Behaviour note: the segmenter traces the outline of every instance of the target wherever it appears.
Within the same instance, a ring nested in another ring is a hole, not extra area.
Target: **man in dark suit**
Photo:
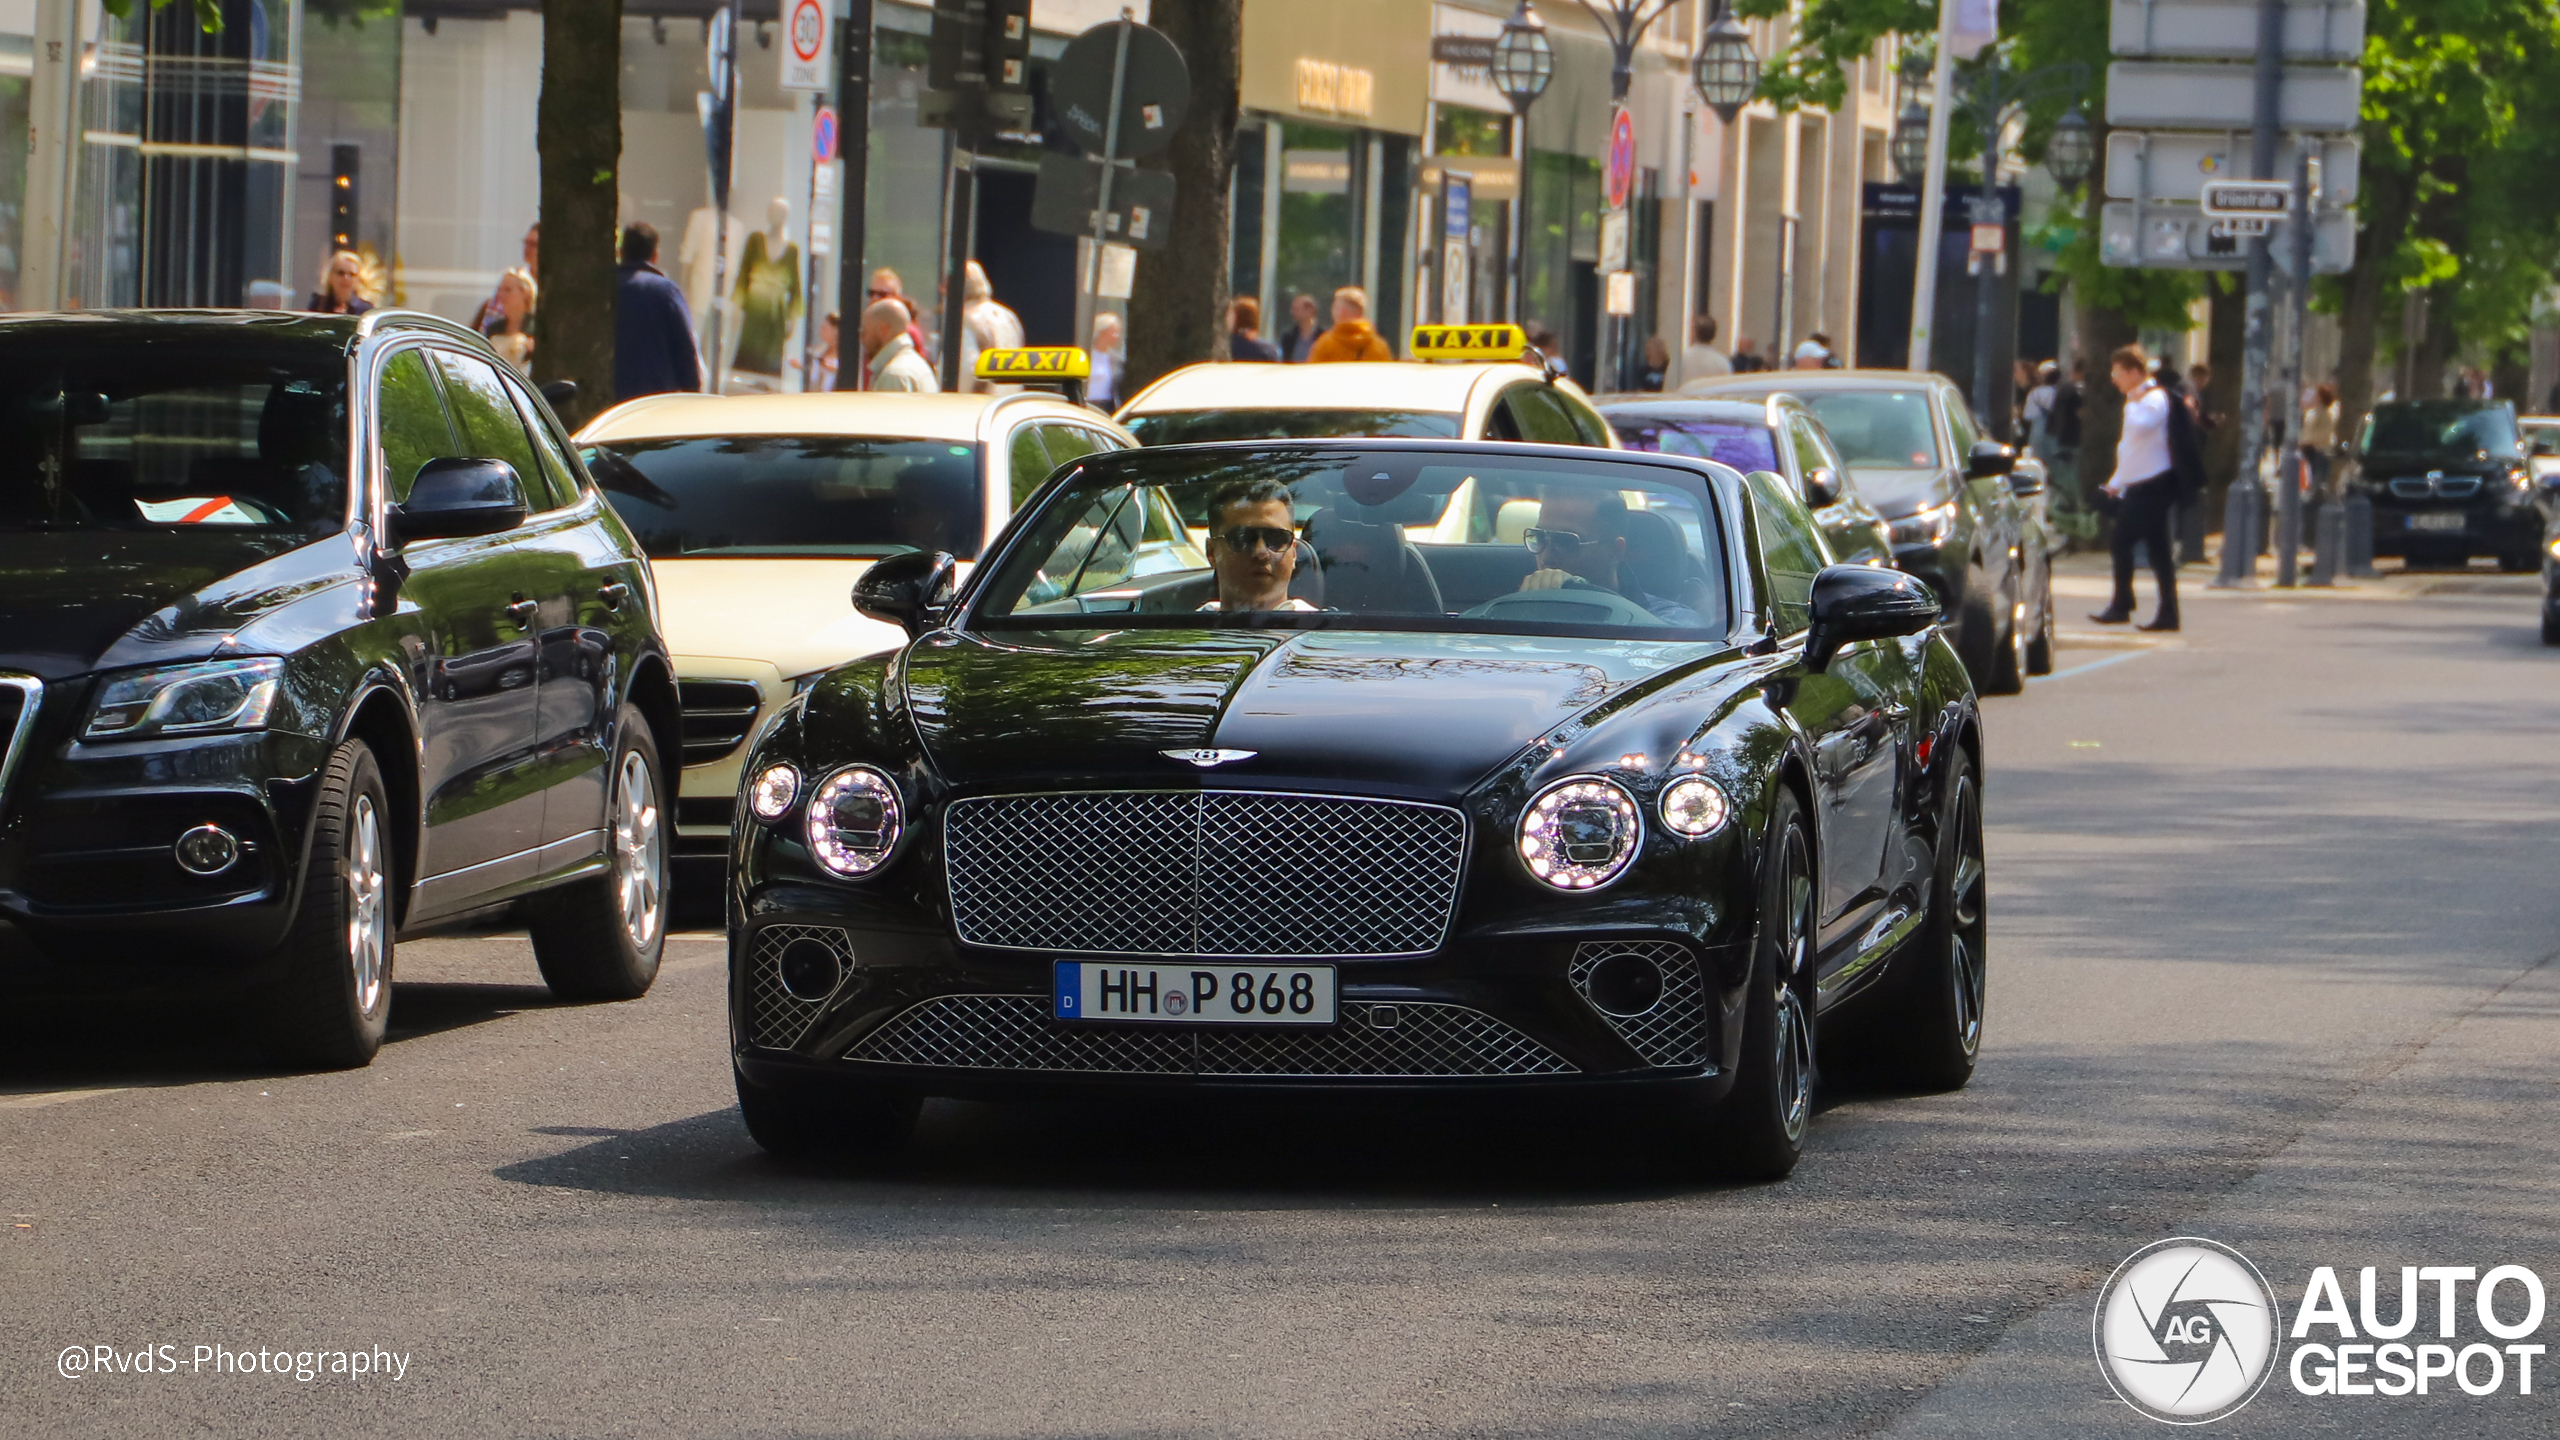
[[[635,221],[623,231],[618,276],[615,383],[617,400],[626,400],[652,394],[700,391],[703,387],[702,363],[694,342],[689,311],[681,288],[655,266],[660,241],[653,225]]]

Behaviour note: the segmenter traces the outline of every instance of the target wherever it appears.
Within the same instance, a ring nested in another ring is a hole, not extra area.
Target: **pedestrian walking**
[[[874,270],[867,289],[865,305],[885,299],[897,302],[908,314],[907,334],[918,352],[930,366],[936,358],[935,337],[927,334],[920,322],[920,309],[915,300],[904,293],[902,279],[894,269],[883,267]]]
[[[681,287],[658,268],[659,235],[650,223],[634,221],[623,232],[617,281],[615,390],[618,399],[626,400],[651,394],[700,391],[703,386],[703,364],[694,342],[691,318]]]
[[[1643,347],[1643,361],[1636,379],[1635,389],[1640,392],[1658,393],[1665,389],[1670,370],[1670,357],[1666,342],[1658,334],[1647,337]]]
[[[322,268],[319,279],[320,288],[311,295],[307,309],[322,314],[364,315],[374,308],[373,303],[362,295],[362,258],[353,251],[341,250],[331,254]]]
[[[821,319],[819,334],[819,351],[813,363],[812,389],[823,392],[836,390],[841,373],[840,358],[840,313],[830,312]]]
[[[859,338],[866,364],[867,389],[886,392],[937,393],[940,389],[938,379],[907,333],[910,320],[909,312],[893,298],[873,302],[864,312]]]
[[[1292,329],[1283,336],[1280,346],[1283,360],[1288,363],[1306,363],[1313,346],[1322,333],[1318,320],[1317,302],[1311,294],[1300,293],[1291,298]]]
[[[1281,358],[1280,347],[1260,335],[1261,313],[1258,301],[1249,297],[1239,297],[1230,306],[1228,347],[1230,360],[1240,362],[1278,362]]]
[[[2059,367],[2054,361],[2046,361],[2035,368],[2024,390],[2020,413],[2029,451],[2051,471],[2054,457],[2054,412],[2058,395]]]
[[[978,355],[985,350],[1021,348],[1026,336],[1018,314],[994,298],[990,281],[978,261],[970,260],[965,265],[962,319],[962,352],[959,369],[962,390],[985,394],[997,393],[1000,387],[994,382],[979,380],[974,375]]]
[[[1718,332],[1718,322],[1712,315],[1700,314],[1693,318],[1691,343],[1684,347],[1680,359],[1679,383],[1683,385],[1731,374],[1734,368],[1731,359],[1714,345]]]
[[[521,269],[526,276],[538,278],[539,223],[528,228],[521,247],[522,262]],[[494,289],[491,296],[484,301],[474,321],[474,327],[484,334],[492,334],[501,316],[501,295]],[[498,289],[503,289],[508,271],[501,274]]]
[[[1327,363],[1391,361],[1395,358],[1392,350],[1366,319],[1369,303],[1366,291],[1356,286],[1344,286],[1335,291],[1332,305],[1334,324],[1309,350],[1309,363]]]
[[[1770,369],[1767,360],[1758,353],[1756,342],[1748,336],[1738,338],[1731,356],[1731,372],[1736,373],[1756,373]]]
[[[2158,590],[2158,609],[2152,621],[2137,628],[2147,631],[2175,631],[2180,628],[2176,589],[2176,562],[2170,539],[2170,521],[2179,488],[2170,449],[2171,408],[2182,403],[2159,385],[2140,346],[2131,344],[2113,353],[2110,378],[2125,398],[2114,472],[2103,488],[2101,507],[2115,520],[2111,544],[2114,592],[2108,608],[2089,617],[2101,625],[2130,622],[2135,608],[2133,577],[2136,544],[2145,548]]]
[[[538,285],[529,272],[519,267],[510,269],[502,274],[494,299],[499,308],[496,318],[481,329],[493,348],[521,373],[529,373],[531,355],[535,346],[534,319],[538,296]]]
[[[1817,370],[1825,368],[1831,357],[1828,348],[1816,339],[1809,337],[1799,345],[1793,353],[1790,368],[1798,370]]]
[[[1121,397],[1123,321],[1119,315],[1107,311],[1096,315],[1086,391],[1089,403],[1106,412],[1116,407]]]
[[[2334,383],[2320,382],[2314,389],[2311,403],[2303,412],[2300,435],[2300,454],[2307,471],[2309,487],[2314,494],[2327,494],[2332,454],[2336,446],[2339,417],[2339,394]]]

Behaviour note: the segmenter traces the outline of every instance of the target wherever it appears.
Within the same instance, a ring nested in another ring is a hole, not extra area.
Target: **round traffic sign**
[[[1632,194],[1636,167],[1636,149],[1634,127],[1630,111],[1619,106],[1612,113],[1604,176],[1606,205],[1611,210],[1625,209]]]
[[[813,122],[811,147],[814,163],[825,164],[837,159],[838,135],[837,112],[830,106],[819,106]]]
[[[1142,158],[1166,149],[1187,111],[1190,89],[1187,68],[1179,50],[1163,33],[1143,24],[1130,24],[1116,151],[1117,158]],[[1059,125],[1080,149],[1094,156],[1104,153],[1114,66],[1122,22],[1110,22],[1090,28],[1073,40],[1051,71],[1051,107]]]
[[[822,0],[797,0],[792,9],[789,27],[789,42],[793,56],[804,65],[818,62],[827,26]]]

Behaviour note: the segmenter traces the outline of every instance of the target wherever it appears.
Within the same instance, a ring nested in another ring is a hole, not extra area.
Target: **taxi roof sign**
[[[1090,377],[1090,360],[1086,351],[1076,347],[1026,347],[989,349],[979,351],[974,373],[978,379],[1019,382],[1082,380]]]
[[[1419,325],[1412,332],[1410,351],[1416,359],[1457,359],[1487,361],[1518,360],[1529,344],[1521,326],[1506,324]]]

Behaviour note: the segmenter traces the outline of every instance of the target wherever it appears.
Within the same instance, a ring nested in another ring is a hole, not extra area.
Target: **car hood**
[[[1551,730],[1628,689],[1718,652],[1707,644],[1384,632],[1147,631],[940,635],[908,651],[903,684],[918,733],[937,770],[954,785],[1176,782],[1203,772],[1163,751],[1202,748],[1250,751],[1208,773],[1250,783],[1284,777],[1418,796],[1455,797]]]
[[[2473,453],[2373,450],[2360,457],[2360,469],[2367,475],[2382,478],[2439,471],[2460,475],[2494,475],[2504,473],[2519,462],[2513,459],[2483,457]]]
[[[54,681],[104,666],[185,661],[216,652],[272,611],[341,577],[345,541],[315,543],[306,535],[198,529],[181,531],[68,530],[0,532],[0,665]]]
[[[663,635],[671,657],[760,661],[774,665],[784,677],[797,677],[900,646],[908,638],[899,627],[859,615],[850,605],[853,582],[874,562],[867,559],[813,558],[707,558],[652,560],[659,596]]]
[[[1856,493],[1886,519],[1898,519],[1954,499],[1954,487],[1945,469],[1938,467],[1917,469],[1852,465],[1849,478]]]

